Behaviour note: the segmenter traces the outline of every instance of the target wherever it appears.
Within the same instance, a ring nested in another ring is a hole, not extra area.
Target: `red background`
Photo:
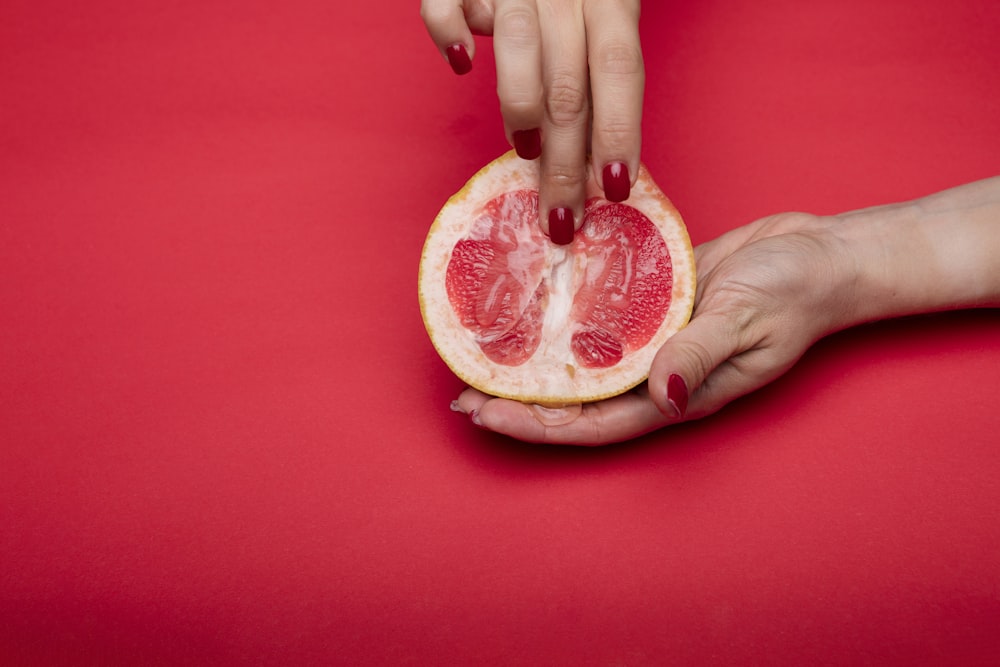
[[[441,204],[481,165],[504,150],[489,40],[481,40],[473,74],[455,78],[425,34],[414,2],[204,0],[199,2],[4,0],[0,12],[0,656],[2,664],[477,664],[657,665],[664,664],[971,664],[1000,660],[1000,382],[1000,315],[997,310],[944,314],[869,325],[822,340],[785,378],[709,418],[601,450],[524,445],[479,430],[447,407],[461,388],[431,348],[420,320],[414,283],[423,236]],[[685,217],[696,243],[769,213],[795,209],[826,213],[904,199],[1000,173],[1000,6],[993,0],[852,0],[729,2],[646,2],[642,27],[648,72],[643,159]]]

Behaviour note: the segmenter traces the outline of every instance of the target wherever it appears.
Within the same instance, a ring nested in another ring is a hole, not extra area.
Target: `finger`
[[[589,85],[585,28],[581,9],[578,1],[539,4],[539,16],[542,38],[542,63],[545,109],[542,132],[544,143],[540,166],[540,209],[542,230],[557,244],[569,243],[581,223],[587,178],[587,138],[589,111]]]
[[[422,0],[420,14],[431,37],[456,74],[462,75],[471,71],[475,47],[473,38],[465,17],[461,0]]]
[[[651,398],[664,415],[675,421],[698,418],[714,413],[733,400],[750,393],[778,378],[794,365],[808,347],[807,341],[786,340],[768,342],[767,326],[759,326],[763,316],[745,313],[737,319],[729,310],[698,315],[660,349],[653,362],[648,383]]]
[[[538,158],[541,153],[541,141],[540,128],[543,112],[543,91],[541,67],[542,50],[538,14],[533,0],[509,0],[497,6],[494,25],[494,49],[496,62],[499,100],[507,136],[521,158],[531,160]]]
[[[602,401],[583,405],[573,420],[564,421],[549,411],[515,401],[490,397],[474,389],[468,389],[458,398],[457,407],[469,413],[480,427],[525,441],[552,444],[595,446],[628,440],[654,430],[669,422],[650,399],[644,386],[625,394]]]
[[[674,421],[704,416],[720,408],[718,390],[711,396],[705,381],[723,364],[740,352],[740,336],[732,320],[723,313],[710,313],[695,316],[687,326],[669,339],[657,353],[653,361],[648,382],[650,397],[664,415]]]
[[[594,173],[608,200],[618,202],[626,200],[638,174],[641,142],[641,122],[645,75],[638,28],[639,14],[639,0],[625,2],[599,2],[586,4],[584,17],[586,24],[593,111],[592,148],[591,162]]]

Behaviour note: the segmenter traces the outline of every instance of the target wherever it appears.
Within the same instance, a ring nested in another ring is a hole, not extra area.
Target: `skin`
[[[824,217],[795,212],[771,216],[732,231],[695,249],[699,284],[692,322],[663,346],[653,362],[648,382],[628,394],[574,409],[545,410],[467,389],[452,406],[482,427],[528,441],[586,445],[623,441],[673,423],[711,415],[729,402],[767,384],[788,370],[816,340],[830,333],[867,321],[930,311],[1000,305],[1000,177],[963,186],[914,201]],[[631,186],[638,171],[644,73],[638,32],[639,0],[422,0],[421,14],[430,35],[444,56],[457,44],[474,60],[473,34],[493,35],[500,105],[507,139],[516,147],[515,133],[539,129],[541,138],[540,226],[548,234],[548,211],[564,207],[573,211],[575,230],[581,225],[586,180],[591,179],[608,192],[603,179],[605,166],[617,162],[627,166]],[[670,377],[681,378],[682,399]]]
[[[813,343],[827,334],[869,321],[913,314],[955,309],[1000,306],[1000,177],[990,178],[912,201],[822,217],[803,213],[787,213],[766,217],[695,248],[699,284],[692,321],[661,348],[654,360],[647,384],[622,396],[586,405],[579,411],[543,411],[526,404],[491,397],[470,388],[464,391],[453,406],[481,427],[527,441],[558,444],[597,445],[630,439],[661,427],[710,415],[731,401],[769,383],[790,369]],[[668,378],[674,373],[683,378],[691,394],[683,415],[667,398]]]
[[[640,160],[642,102],[645,78],[638,29],[640,0],[422,0],[421,14],[430,36],[446,59],[449,47],[460,44],[475,62],[474,34],[493,36],[500,106],[507,138],[515,146],[514,132],[540,130],[540,226],[548,234],[548,212],[555,208],[571,209],[576,230],[582,222],[586,184],[591,177],[603,189],[603,170],[608,164],[621,163],[627,167],[630,185],[634,185]]]

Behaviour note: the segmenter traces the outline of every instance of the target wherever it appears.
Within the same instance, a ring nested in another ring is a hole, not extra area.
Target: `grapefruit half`
[[[582,226],[569,245],[554,245],[538,226],[538,161],[524,161],[511,151],[485,166],[445,204],[429,230],[420,261],[418,284],[421,313],[430,338],[442,359],[461,380],[487,394],[551,407],[599,400],[625,392],[646,380],[655,352],[690,319],[695,295],[695,265],[690,240],[680,215],[642,166],[626,203],[609,203],[591,181]]]

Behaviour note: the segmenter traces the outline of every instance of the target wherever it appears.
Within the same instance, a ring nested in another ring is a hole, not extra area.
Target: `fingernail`
[[[582,414],[583,408],[582,404],[579,403],[575,404],[570,404],[557,408],[552,408],[534,404],[529,404],[535,418],[544,425],[549,426],[555,426],[564,425],[570,423],[576,419]]]
[[[615,202],[621,202],[627,200],[630,194],[630,179],[628,166],[621,162],[613,162],[606,165],[603,170],[602,174],[605,197],[608,201]]]
[[[574,223],[572,211],[569,208],[561,207],[552,209],[549,213],[548,219],[549,225],[549,236],[552,242],[559,245],[567,245],[573,241],[574,233]]]
[[[473,409],[469,414],[470,421],[476,426],[483,429],[486,429],[480,417],[479,410]]]
[[[451,411],[456,412],[463,414],[466,414],[466,412],[460,405],[458,399],[452,400],[449,407]]]
[[[472,63],[464,44],[457,43],[447,47],[446,51],[447,59],[455,74],[462,75],[466,74],[472,70]]]
[[[541,142],[539,129],[535,128],[530,130],[515,131],[512,136],[515,149],[519,157],[526,160],[533,160],[539,157],[541,153]]]
[[[671,374],[668,379],[667,392],[667,402],[676,412],[675,417],[679,419],[684,418],[688,404],[688,390],[684,380],[679,374]]]

